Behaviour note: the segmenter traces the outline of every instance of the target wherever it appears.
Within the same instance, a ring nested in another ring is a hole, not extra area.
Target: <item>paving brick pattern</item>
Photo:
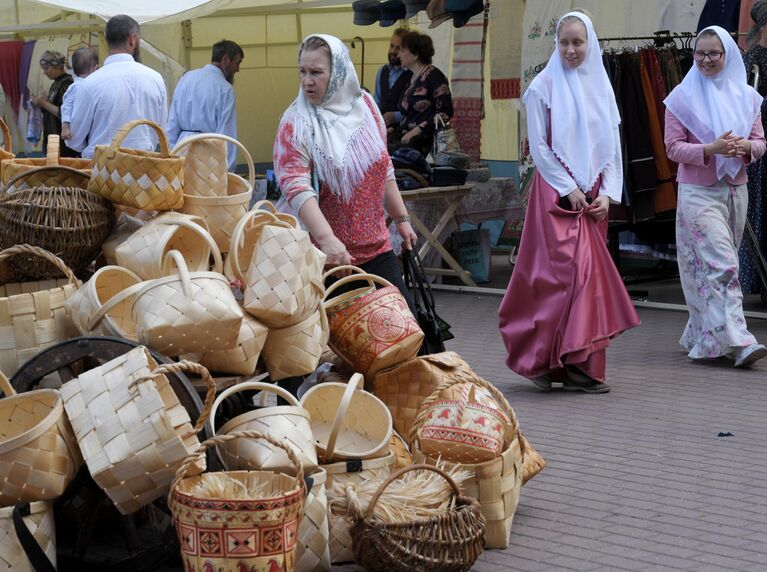
[[[611,571],[626,570],[767,571],[767,447],[765,443],[767,412],[767,359],[749,370],[736,370],[726,361],[702,364],[689,361],[677,342],[687,316],[679,312],[640,310],[643,325],[616,339],[608,351],[608,377],[613,390],[609,394],[591,395],[560,392],[543,393],[505,367],[505,352],[496,327],[499,297],[439,292],[437,296],[438,311],[453,327],[456,338],[447,348],[461,353],[480,375],[496,384],[509,398],[531,443],[549,460],[549,466],[524,487],[513,526],[511,544],[507,550],[487,550],[473,569],[479,572],[566,570]],[[767,340],[767,321],[751,321],[752,332],[762,341]],[[333,570],[359,570],[357,566],[345,565]],[[718,437],[719,432],[734,434],[730,437]]]

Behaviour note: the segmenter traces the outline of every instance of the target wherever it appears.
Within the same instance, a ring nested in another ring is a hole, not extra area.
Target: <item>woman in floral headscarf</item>
[[[53,81],[47,95],[31,96],[32,103],[41,109],[43,117],[42,153],[47,154],[47,140],[49,134],[60,135],[62,129],[61,114],[60,109],[63,102],[64,94],[74,81],[73,77],[66,72],[66,59],[64,55],[55,51],[46,51],[42,55],[39,63],[46,77]],[[75,157],[80,155],[60,142],[60,155],[65,156]]]
[[[311,35],[302,42],[299,52],[300,91],[297,98],[285,112],[280,123],[274,147],[274,164],[278,183],[293,212],[297,213],[319,248],[326,254],[328,267],[353,264],[398,286],[410,304],[410,295],[405,287],[398,261],[393,253],[385,220],[387,213],[396,223],[405,249],[411,249],[417,240],[395,181],[393,168],[386,146],[386,126],[373,98],[361,88],[347,48],[338,38],[327,35]],[[313,187],[313,174],[319,180],[318,190]]]

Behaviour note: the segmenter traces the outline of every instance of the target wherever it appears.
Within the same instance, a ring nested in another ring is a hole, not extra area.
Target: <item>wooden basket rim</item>
[[[45,512],[53,509],[54,500],[43,500],[39,501],[33,501],[29,503],[29,511],[30,515]],[[14,506],[9,506],[5,507],[0,507],[0,519],[11,519],[14,508]]]
[[[33,426],[10,438],[6,439],[0,439],[0,455],[7,453],[23,446],[39,437],[59,422],[64,412],[63,405],[63,401],[58,391],[53,389],[41,389],[5,397],[0,402],[0,411],[5,407],[15,402],[33,399],[39,402],[41,397],[51,397],[54,399],[50,410],[43,419]]]

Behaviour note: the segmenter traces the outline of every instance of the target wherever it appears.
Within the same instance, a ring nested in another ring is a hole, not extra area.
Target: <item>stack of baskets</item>
[[[60,136],[52,134],[48,136],[46,157],[40,158],[25,158],[9,157],[10,148],[5,152],[6,158],[0,164],[0,190],[13,190],[14,186],[13,179],[26,171],[43,167],[64,167],[63,171],[59,172],[49,171],[38,171],[33,175],[15,184],[18,188],[24,188],[28,186],[41,187],[56,186],[73,187],[86,189],[89,181],[92,164],[91,160],[76,158],[63,158],[59,156],[60,144]],[[8,132],[6,142],[10,146],[10,133]]]

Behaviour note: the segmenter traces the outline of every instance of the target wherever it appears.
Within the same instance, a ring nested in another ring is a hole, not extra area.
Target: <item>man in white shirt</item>
[[[107,22],[105,33],[110,55],[104,60],[104,65],[86,78],[78,90],[70,121],[71,138],[65,143],[71,148],[82,152],[82,158],[91,158],[96,145],[108,145],[118,130],[127,122],[139,119],[151,120],[161,126],[165,125],[167,117],[167,95],[164,81],[159,73],[139,63],[140,27],[135,20],[125,15],[116,15]],[[143,150],[155,150],[157,138],[153,130],[146,126],[140,126],[130,132],[120,145],[124,147]]]
[[[180,81],[174,93],[166,129],[171,146],[175,146],[177,142],[197,133],[217,133],[227,135],[236,139],[237,134],[234,84],[234,74],[238,72],[244,56],[243,50],[236,42],[223,40],[213,45],[211,63],[201,68],[187,72]],[[238,148],[233,144],[227,144],[228,165],[230,172],[235,169]]]

